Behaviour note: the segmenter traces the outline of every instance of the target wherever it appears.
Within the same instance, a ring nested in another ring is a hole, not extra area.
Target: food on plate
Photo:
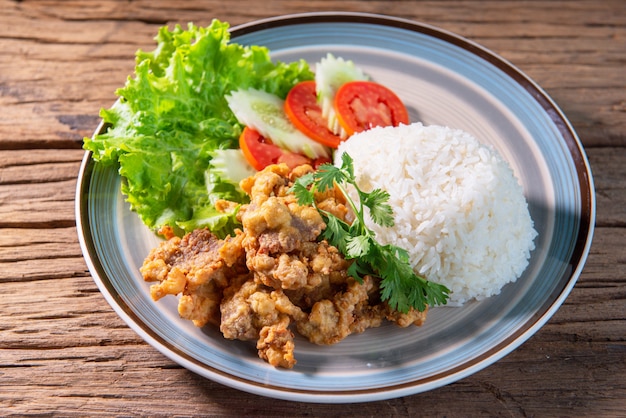
[[[294,330],[315,344],[331,344],[388,320],[403,327],[422,324],[430,307],[496,295],[505,284],[517,279],[527,265],[535,234],[523,193],[508,164],[493,150],[462,131],[410,122],[406,107],[393,91],[374,81],[351,61],[329,54],[319,61],[313,74],[307,62],[272,62],[268,48],[231,43],[227,24],[215,19],[209,27],[160,28],[154,52],[138,51],[135,75],[117,92],[119,99],[110,109],[101,111],[105,129],[83,144],[101,164],[119,164],[123,194],[145,224],[166,239],[146,257],[141,272],[155,301],[169,295],[179,296],[178,313],[200,327],[212,323],[227,339],[255,340],[259,356],[273,366],[291,368],[295,365]]]
[[[301,177],[294,183],[294,192],[300,204],[309,204],[317,208],[323,218],[326,225],[321,237],[339,249],[346,259],[353,260],[347,272],[352,277],[362,280],[365,274],[380,278],[381,299],[390,305],[392,309],[405,313],[412,308],[422,312],[429,306],[446,304],[449,290],[444,286],[431,282],[416,274],[409,263],[408,254],[404,249],[392,243],[382,245],[377,241],[375,232],[366,225],[367,219],[381,227],[394,227],[393,208],[387,203],[389,196],[387,192],[381,189],[373,189],[366,192],[358,186],[354,173],[353,161],[348,154],[343,153],[338,168],[329,164],[323,165],[315,172]],[[349,223],[315,203],[315,196],[332,188],[338,189],[352,211],[353,218]],[[347,193],[348,186],[357,193],[354,199]]]
[[[119,164],[120,175],[124,178],[122,189],[131,207],[148,227],[155,230],[168,225],[179,235],[206,226],[221,237],[233,232],[234,215],[222,213],[215,209],[214,202],[223,199],[245,203],[247,197],[234,180],[226,176],[234,171],[238,173],[245,170],[214,170],[213,164],[216,154],[220,154],[220,164],[226,158],[230,166],[242,160],[232,153],[222,154],[223,149],[238,149],[239,137],[244,127],[229,108],[226,95],[237,90],[255,89],[284,98],[295,84],[315,77],[305,60],[288,63],[273,61],[267,48],[258,46],[246,46],[230,41],[229,24],[215,19],[208,27],[199,27],[190,23],[186,30],[177,25],[171,30],[164,26],[158,31],[156,48],[151,52],[138,51],[134,73],[116,93],[120,98],[111,108],[100,111],[105,126],[102,132],[84,140],[84,148],[92,152],[92,158],[103,164]]]
[[[376,127],[397,126],[410,123],[407,110],[402,102],[394,92],[380,84],[369,81],[352,81],[344,84],[337,90],[334,101],[334,106],[336,113],[336,117],[347,136]]]
[[[362,190],[380,188],[389,193],[395,224],[393,228],[385,228],[368,221],[368,225],[381,243],[392,243],[407,250],[411,263],[417,273],[451,290],[449,304],[461,304],[471,299],[481,299],[498,294],[504,285],[517,279],[527,267],[536,234],[522,188],[509,165],[493,148],[479,143],[477,139],[464,131],[440,126],[425,126],[419,123],[392,128],[376,128],[354,135],[340,145],[335,156],[336,165],[344,152],[354,160],[354,173]]]
[[[305,164],[311,164],[311,160],[303,155],[291,152],[281,148],[274,144],[263,136],[257,131],[249,127],[245,127],[240,137],[239,142],[240,149],[247,162],[256,170],[259,171],[270,165],[280,163],[285,163],[291,168]]]
[[[231,91],[225,96],[229,106],[239,122],[245,126],[259,132],[262,136],[271,140],[273,144],[281,148],[313,159],[330,156],[330,150],[318,142],[310,138],[291,123],[285,112],[284,100],[273,94],[261,90],[249,89]]]
[[[119,164],[119,172],[124,179],[122,189],[132,210],[136,212],[147,226],[155,231],[169,225],[179,237],[197,228],[207,227],[221,238],[233,233],[237,223],[233,213],[222,213],[213,206],[217,200],[224,199],[244,204],[248,198],[238,185],[244,173],[261,169],[269,164],[285,162],[291,166],[306,162],[315,166],[330,160],[332,150],[342,138],[333,133],[322,138],[306,129],[310,124],[294,123],[293,115],[305,116],[300,121],[319,120],[319,109],[332,105],[336,91],[346,81],[369,80],[368,76],[351,61],[329,55],[321,60],[316,67],[319,72],[315,75],[305,60],[288,63],[273,61],[267,48],[254,45],[249,46],[231,42],[228,24],[215,19],[208,27],[199,27],[190,23],[186,30],[177,25],[172,31],[162,26],[156,38],[157,46],[152,52],[138,51],[134,77],[129,77],[125,86],[115,92],[120,98],[111,108],[102,110],[103,131],[84,139],[84,149],[91,151],[94,159],[102,164]],[[320,98],[313,113],[308,105],[296,109],[285,100],[290,92],[303,82],[313,82]],[[327,125],[331,124],[324,115],[319,123]]]
[[[326,120],[327,127],[335,134],[345,139],[348,135],[340,124],[336,114],[335,101],[335,97],[338,90],[344,83],[355,81],[364,81],[369,80],[369,76],[365,73],[351,61],[333,55],[329,53],[316,64],[315,71],[316,94],[322,110],[322,115]]]
[[[352,262],[345,258],[338,249],[319,237],[327,227],[319,209],[343,222],[353,223],[353,215],[342,193],[333,187],[318,190],[312,194],[315,206],[299,204],[294,192],[294,183],[299,178],[313,175],[313,167],[305,165],[292,170],[285,164],[269,166],[241,183],[251,202],[242,206],[237,213],[243,227],[234,235],[221,240],[207,229],[197,229],[180,238],[167,226],[163,232],[168,239],[152,250],[141,268],[145,281],[156,282],[150,289],[153,299],[157,300],[167,295],[181,295],[178,306],[181,317],[192,321],[198,326],[213,324],[219,327],[225,338],[256,342],[259,357],[278,367],[291,368],[295,365],[293,329],[314,344],[335,344],[351,334],[363,332],[367,328],[379,326],[385,319],[404,327],[423,324],[428,310],[407,309],[405,313],[392,309],[389,304],[381,300],[380,279],[371,275],[355,278],[347,272]],[[217,203],[218,210],[229,211],[235,206],[230,202],[221,201]]]
[[[315,81],[310,80],[298,83],[289,92],[285,100],[285,112],[290,121],[301,131],[311,138],[331,148],[336,148],[342,140],[340,136],[334,133],[328,126],[327,120],[323,115],[318,98]]]

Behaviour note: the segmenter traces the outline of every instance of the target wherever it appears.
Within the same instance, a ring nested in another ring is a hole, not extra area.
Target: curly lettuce
[[[177,25],[173,30],[163,27],[158,31],[156,48],[152,52],[137,51],[134,75],[128,78],[125,86],[115,91],[119,98],[111,108],[101,110],[100,114],[107,127],[105,131],[84,140],[84,148],[92,152],[93,159],[103,164],[119,164],[119,173],[123,177],[122,190],[132,210],[138,214],[145,225],[155,230],[167,224],[180,233],[207,226],[220,237],[231,233],[235,225],[234,214],[224,214],[215,210],[213,203],[222,198],[245,203],[246,197],[236,185],[211,173],[211,161],[216,150],[237,148],[242,127],[228,106],[225,97],[230,91],[247,88],[260,89],[284,98],[292,86],[301,81],[314,79],[314,74],[304,60],[291,63],[273,62],[266,47],[246,46],[230,42],[229,24],[214,19],[208,27],[198,27],[191,23],[186,30]]]

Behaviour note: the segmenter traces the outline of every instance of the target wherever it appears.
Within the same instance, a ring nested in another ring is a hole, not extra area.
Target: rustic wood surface
[[[626,2],[620,0],[564,1],[273,1],[140,1],[84,0],[0,1],[0,416],[60,415],[369,416],[626,416]],[[541,85],[566,113],[584,144],[594,173],[597,195],[596,234],[585,269],[565,304],[535,336],[497,363],[465,379],[430,392],[393,400],[350,405],[320,405],[267,399],[232,389],[195,375],[164,357],[128,328],[102,297],[90,276],[78,243],[74,215],[74,197],[83,137],[90,135],[99,122],[98,111],[115,101],[114,92],[133,71],[135,50],[154,48],[153,38],[161,25],[192,22],[205,26],[215,17],[235,25],[282,13],[335,10],[381,13],[425,22],[470,38],[508,59]]]

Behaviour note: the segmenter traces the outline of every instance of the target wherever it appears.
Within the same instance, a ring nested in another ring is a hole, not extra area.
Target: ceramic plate
[[[355,62],[375,79],[395,91],[408,106],[411,120],[463,129],[499,150],[512,166],[524,189],[538,234],[528,268],[518,281],[504,287],[500,295],[458,308],[438,307],[431,310],[425,326],[403,329],[388,325],[351,336],[333,347],[316,346],[298,338],[296,344],[297,364],[293,370],[276,369],[257,358],[255,344],[225,340],[214,328],[199,329],[178,317],[176,297],[169,297],[153,303],[139,270],[145,256],[159,241],[129,209],[120,191],[120,178],[115,167],[105,167],[93,162],[89,153],[84,157],[77,188],[77,221],[82,248],[94,280],[112,307],[140,336],[171,359],[198,374],[231,387],[269,397],[300,401],[336,403],[370,401],[393,398],[430,390],[459,380],[493,363],[523,343],[554,314],[574,286],[589,252],[595,216],[595,199],[590,169],[581,143],[563,113],[538,85],[506,61],[475,43],[448,32],[421,23],[376,15],[318,13],[278,17],[232,28],[233,42],[268,46],[277,60],[290,61],[304,58],[313,64],[329,52]]]

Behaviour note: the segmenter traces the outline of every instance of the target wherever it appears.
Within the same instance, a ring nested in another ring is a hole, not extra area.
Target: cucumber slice
[[[240,149],[218,149],[212,152],[213,157],[210,163],[210,168],[213,173],[219,176],[222,180],[230,183],[238,187],[240,181],[255,174],[256,170],[248,163]]]
[[[303,154],[310,158],[330,157],[330,150],[323,145],[313,140],[298,130],[287,117],[284,110],[284,101],[279,97],[261,90],[249,89],[233,91],[225,97],[231,110],[232,110],[239,122],[255,130],[265,137],[271,140],[276,146],[296,153]]]
[[[333,103],[336,92],[346,82],[359,80],[366,81],[370,78],[351,61],[335,57],[330,53],[316,64],[315,79],[318,102],[322,110],[322,115],[328,120],[328,128],[334,133],[343,139],[347,138],[347,134],[340,125],[337,119]]]

